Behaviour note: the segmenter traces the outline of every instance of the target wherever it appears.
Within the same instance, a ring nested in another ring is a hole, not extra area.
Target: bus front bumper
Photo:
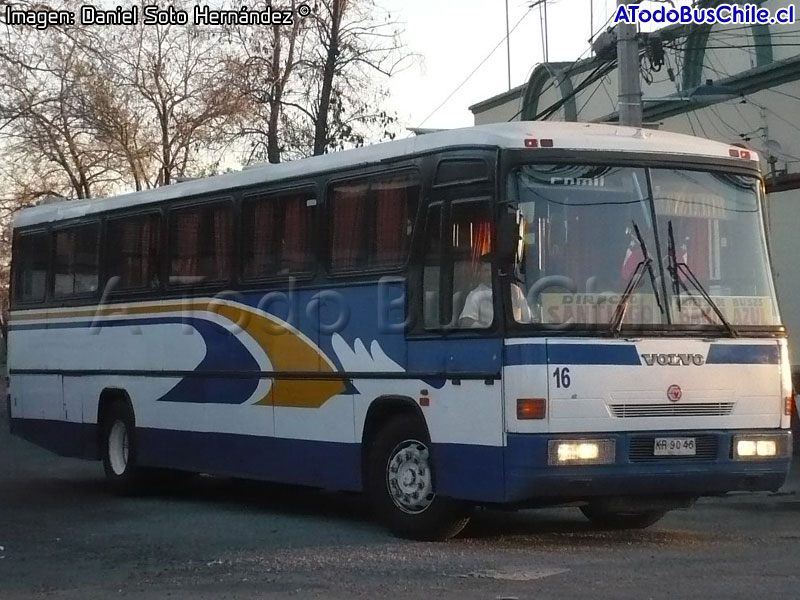
[[[571,501],[603,496],[658,496],[695,497],[722,494],[733,491],[776,491],[782,486],[788,474],[792,441],[790,432],[785,430],[738,431],[646,432],[580,435],[568,434],[508,434],[505,452],[505,501],[510,503]],[[614,452],[613,463],[599,465],[552,465],[550,441],[575,440],[613,440]],[[734,437],[744,435],[768,435],[779,439],[779,456],[774,458],[734,459]],[[654,456],[653,446],[655,438],[694,438],[698,444],[695,456]]]

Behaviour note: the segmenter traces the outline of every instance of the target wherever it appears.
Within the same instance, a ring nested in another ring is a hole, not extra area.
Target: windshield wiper
[[[656,278],[652,264],[653,261],[649,254],[636,222],[632,221],[633,229],[642,254],[642,259],[637,265],[618,303],[610,324],[610,332],[618,336],[622,326],[630,299],[633,293],[638,286],[643,276],[645,268],[649,273],[654,295],[661,314],[663,315],[665,310],[657,290]]]
[[[677,258],[672,221],[668,222],[668,268],[672,281],[672,289],[677,301],[677,306],[679,313],[681,309],[681,288],[691,298],[705,316],[711,321],[706,312],[699,306],[681,277],[681,271],[687,280],[693,285],[708,304],[728,331],[732,337],[738,337],[738,332],[725,316],[719,307],[710,296],[689,266],[684,262],[678,262]]]

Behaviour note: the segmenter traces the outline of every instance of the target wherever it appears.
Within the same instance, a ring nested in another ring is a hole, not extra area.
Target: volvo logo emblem
[[[652,366],[656,365],[663,366],[702,366],[706,359],[700,354],[690,354],[686,353],[672,354],[664,354],[646,353],[640,355],[647,366]]]
[[[682,391],[679,385],[674,384],[669,386],[667,390],[667,395],[668,399],[672,402],[678,402],[682,397]]]

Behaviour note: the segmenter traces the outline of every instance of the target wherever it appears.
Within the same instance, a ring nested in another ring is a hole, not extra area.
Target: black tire
[[[618,530],[629,529],[644,529],[654,524],[665,516],[667,511],[620,512],[610,511],[600,506],[590,504],[579,508],[589,521],[594,525],[603,529],[614,529]]]
[[[405,416],[392,419],[381,429],[368,451],[367,474],[367,488],[377,517],[397,536],[410,539],[428,541],[441,541],[457,535],[469,521],[470,507],[464,503],[435,495],[435,478],[430,459],[430,443],[424,425],[415,417]],[[402,470],[407,476],[407,484],[401,490],[399,476],[393,477]],[[403,490],[411,490],[409,494],[402,494]]]
[[[126,402],[118,400],[110,404],[101,424],[101,449],[104,469],[107,481],[111,487],[116,493],[126,495],[141,491],[144,472],[138,465],[135,424],[133,412]]]

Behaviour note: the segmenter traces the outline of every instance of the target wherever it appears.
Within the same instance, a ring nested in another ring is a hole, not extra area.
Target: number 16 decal
[[[571,384],[570,370],[567,366],[563,368],[556,368],[553,373],[557,388],[569,388]]]

